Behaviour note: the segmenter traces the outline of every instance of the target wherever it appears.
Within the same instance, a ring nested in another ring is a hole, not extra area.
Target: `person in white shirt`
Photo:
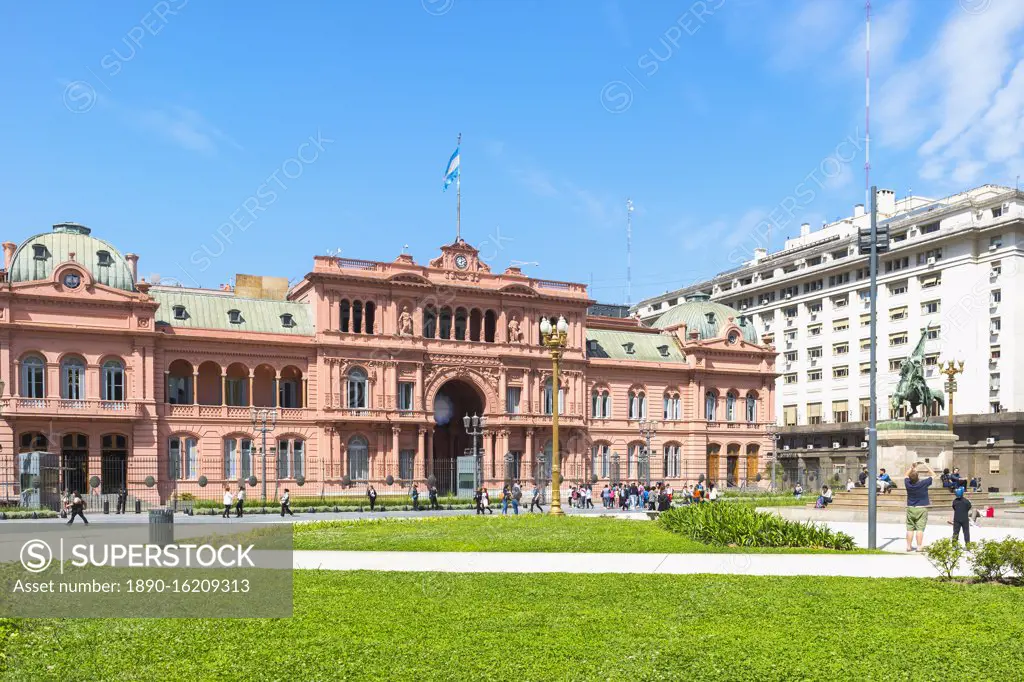
[[[846,485],[846,488],[847,492],[851,492],[855,486],[854,482],[852,478],[848,478]]]
[[[244,484],[239,488],[236,498],[236,518],[241,518],[243,515],[243,510],[245,497],[245,493]]]
[[[709,484],[709,489],[708,498],[711,502],[715,502],[719,499],[719,495],[717,487],[713,484]]]
[[[228,486],[225,486],[224,491],[223,500],[224,510],[223,514],[223,518],[229,518],[231,509],[233,502],[233,496]]]
[[[286,512],[293,517],[294,515],[290,508],[290,497],[288,489],[284,489],[280,502],[281,502],[281,515],[283,518]]]

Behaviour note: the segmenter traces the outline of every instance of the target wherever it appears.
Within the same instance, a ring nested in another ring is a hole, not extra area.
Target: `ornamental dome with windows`
[[[684,303],[668,310],[651,325],[660,329],[668,329],[682,325],[686,325],[688,332],[697,332],[700,339],[719,338],[731,319],[741,328],[744,341],[759,345],[758,334],[749,317],[724,304],[711,301],[709,295],[700,293],[687,296]]]
[[[90,228],[71,222],[54,224],[52,231],[38,234],[26,240],[16,249],[10,262],[9,282],[22,282],[49,280],[53,275],[54,269],[67,262],[77,262],[81,268],[89,271],[95,282],[113,288],[135,292],[135,280],[129,260],[136,258],[132,253],[124,257],[117,249],[107,242],[92,236]]]

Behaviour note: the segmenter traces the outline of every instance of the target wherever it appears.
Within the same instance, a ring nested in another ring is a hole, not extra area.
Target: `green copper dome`
[[[114,288],[130,291],[135,290],[131,268],[120,252],[107,242],[91,236],[89,228],[75,223],[61,223],[53,226],[53,231],[36,235],[28,239],[19,246],[12,259],[9,275],[10,282],[23,282],[45,280],[51,277],[56,266],[72,259],[89,271],[98,283]]]
[[[689,333],[697,330],[700,340],[719,337],[724,326],[728,324],[729,317],[742,329],[744,340],[750,343],[759,344],[759,339],[750,316],[743,316],[736,310],[723,304],[711,301],[707,294],[694,294],[686,297],[684,303],[670,309],[654,322],[652,326],[663,329],[685,324]]]

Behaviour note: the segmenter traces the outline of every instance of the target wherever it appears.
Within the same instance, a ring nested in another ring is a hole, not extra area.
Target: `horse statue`
[[[910,357],[901,364],[899,381],[891,397],[890,405],[894,414],[906,402],[910,404],[911,408],[907,415],[907,420],[916,415],[918,407],[922,405],[929,406],[934,402],[944,407],[944,397],[940,391],[933,390],[928,387],[924,377],[924,349],[928,328],[925,328],[917,345]]]

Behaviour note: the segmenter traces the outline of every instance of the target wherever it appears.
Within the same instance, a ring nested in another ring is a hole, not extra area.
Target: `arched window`
[[[663,469],[665,478],[679,478],[681,475],[681,468],[680,445],[674,443],[664,445],[663,452]]]
[[[252,474],[252,440],[248,438],[224,438],[224,467],[223,471],[225,480],[230,481],[246,479]]]
[[[435,338],[437,330],[438,316],[436,308],[432,305],[428,305],[423,310],[422,335],[426,338]]]
[[[439,323],[439,338],[444,339],[452,339],[452,310],[448,307],[443,307],[440,312]]]
[[[610,445],[606,444],[595,444],[592,448],[593,469],[598,472],[601,478],[608,478],[610,475]]]
[[[366,372],[360,368],[354,368],[348,373],[347,382],[347,407],[351,409],[366,409],[368,405],[368,398],[367,389],[368,385]]]
[[[20,435],[19,446],[19,452],[47,451],[49,446],[46,436],[40,432],[27,432]]]
[[[374,334],[376,329],[375,324],[375,316],[376,308],[375,303],[371,301],[366,301],[364,308],[364,327],[363,332],[366,334]]]
[[[736,394],[731,391],[727,393],[726,400],[726,421],[735,421]]]
[[[746,397],[746,422],[757,422],[757,394],[751,390]]]
[[[642,446],[638,443],[631,443],[627,449],[627,455],[626,478],[630,480],[637,478],[639,474],[638,464],[639,454]]]
[[[497,314],[492,310],[486,310],[484,316],[484,341],[492,344],[495,340],[495,335],[497,323]]]
[[[549,415],[553,414],[553,387],[551,378],[547,378],[544,385],[543,402],[543,414]],[[565,414],[566,388],[564,385],[559,385],[559,415]]]
[[[646,396],[644,390],[631,390],[629,394],[629,418],[634,420],[646,418],[647,414],[646,403]]]
[[[678,394],[674,392],[667,392],[664,396],[664,418],[666,421],[671,420],[680,420],[680,398]]]
[[[348,477],[353,481],[368,480],[369,474],[368,441],[362,436],[357,435],[351,437],[348,443],[347,452]]]
[[[352,302],[352,316],[351,331],[354,333],[363,333],[363,303],[357,300]]]
[[[80,400],[84,399],[85,393],[85,363],[80,358],[64,358],[61,364],[61,397],[70,400]]]
[[[596,419],[607,419],[611,417],[611,407],[610,394],[608,389],[595,388],[592,392],[591,399],[591,405],[592,417]]]
[[[467,311],[463,308],[457,308],[455,312],[454,321],[454,339],[462,341],[467,340],[466,334],[467,332]]]
[[[278,444],[277,459],[278,479],[294,479],[305,474],[305,461],[304,440],[297,438],[292,439],[279,439]]]
[[[168,442],[169,462],[169,475],[172,480],[190,480],[198,477],[198,443],[197,439],[188,435],[176,435],[171,437]]]
[[[339,329],[343,332],[347,332],[350,330],[351,306],[349,299],[343,299],[340,301],[339,322]]]
[[[118,360],[109,360],[103,364],[102,371],[102,390],[101,399],[107,401],[123,401],[125,398],[124,383],[124,369],[122,363]]]
[[[708,421],[717,421],[717,397],[713,391],[707,391],[705,395],[705,419]]]
[[[21,389],[21,397],[34,398],[41,399],[45,397],[45,362],[41,357],[33,355],[27,357],[22,360]]]

